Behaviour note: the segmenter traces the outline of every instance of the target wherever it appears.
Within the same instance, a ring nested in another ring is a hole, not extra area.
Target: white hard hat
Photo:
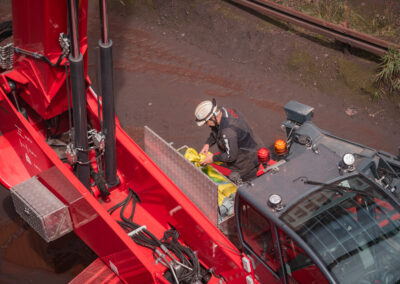
[[[213,101],[207,100],[202,102],[196,107],[195,111],[195,115],[196,119],[195,120],[198,126],[201,126],[205,124],[216,112],[217,107],[215,99],[211,100]]]

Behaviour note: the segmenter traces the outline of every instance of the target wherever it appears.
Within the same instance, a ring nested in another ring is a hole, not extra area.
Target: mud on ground
[[[229,2],[217,0],[209,1],[167,0],[137,1],[119,0],[110,3],[110,22],[111,36],[114,42],[115,69],[116,110],[122,125],[135,141],[142,145],[143,125],[148,125],[168,141],[174,142],[176,147],[186,144],[200,148],[209,130],[196,127],[193,121],[193,111],[198,102],[204,99],[216,98],[219,104],[232,106],[241,110],[266,145],[270,145],[275,139],[284,136],[279,127],[285,118],[282,106],[290,100],[296,100],[315,107],[314,123],[336,135],[396,154],[400,141],[400,106],[398,98],[377,98],[373,84],[374,76],[378,64],[372,56],[275,20],[255,14]],[[95,29],[100,19],[96,16],[89,20],[90,31],[89,40],[93,49],[97,41]],[[92,59],[90,67],[93,79],[96,65]]]

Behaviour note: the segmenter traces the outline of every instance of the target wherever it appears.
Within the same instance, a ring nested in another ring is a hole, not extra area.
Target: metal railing
[[[369,35],[358,32],[346,27],[328,22],[317,18],[315,18],[290,8],[281,5],[269,0],[232,0],[230,1],[253,10],[263,15],[294,24],[327,37],[333,38],[339,41],[380,56],[386,53],[389,48],[399,49],[400,45],[388,42]]]

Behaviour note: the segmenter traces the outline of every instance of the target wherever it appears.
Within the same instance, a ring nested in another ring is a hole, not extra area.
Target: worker
[[[211,132],[203,147],[199,153],[207,155],[201,164],[206,165],[215,162],[223,162],[224,166],[231,170],[229,177],[233,182],[238,183],[242,181],[248,181],[256,177],[258,167],[257,152],[260,147],[259,143],[257,143],[252,130],[242,116],[237,110],[223,107],[218,108],[214,98],[212,101],[208,100],[202,102],[196,107],[195,112],[196,122],[198,126],[207,125],[211,128]],[[220,152],[215,155],[209,152],[210,147],[216,143]]]

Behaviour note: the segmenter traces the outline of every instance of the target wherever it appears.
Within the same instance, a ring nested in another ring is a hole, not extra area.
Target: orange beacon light
[[[277,140],[276,140],[274,145],[275,153],[278,155],[283,155],[287,153],[287,143],[283,139],[279,139]]]

